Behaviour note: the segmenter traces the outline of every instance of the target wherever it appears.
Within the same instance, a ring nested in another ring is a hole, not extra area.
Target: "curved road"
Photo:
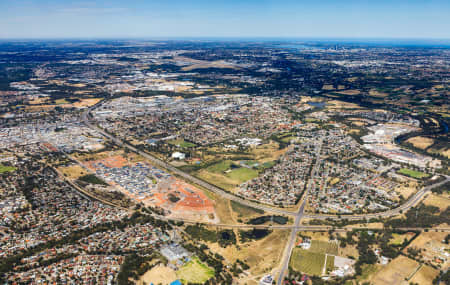
[[[398,207],[393,209],[382,212],[370,214],[340,215],[313,214],[305,215],[304,218],[319,219],[327,219],[338,220],[342,219],[355,220],[361,220],[375,218],[384,218],[398,215],[402,212],[404,213],[412,207],[418,204],[430,190],[434,188],[442,185],[450,181],[450,176],[445,176],[445,180],[425,187],[418,191],[413,195],[404,203]]]
[[[133,151],[139,154],[149,160],[154,164],[167,170],[185,179],[186,180],[203,187],[210,191],[219,195],[224,198],[258,209],[271,213],[273,213],[291,216],[297,214],[290,211],[278,208],[275,208],[261,204],[255,203],[232,194],[227,192],[222,189],[208,183],[180,170],[165,162],[145,152],[144,152],[106,132],[102,129],[93,124],[89,121],[88,116],[90,112],[93,107],[91,107],[82,115],[82,119],[85,124],[90,128],[95,130],[111,140],[115,143],[120,146],[124,146]]]
[[[275,208],[270,206],[253,202],[239,197],[223,190],[176,168],[169,164],[147,153],[142,151],[106,132],[102,129],[91,123],[88,118],[89,112],[99,106],[102,102],[90,107],[82,115],[82,121],[89,127],[95,130],[111,140],[118,145],[124,146],[146,158],[156,165],[166,169],[175,174],[193,183],[201,186],[212,192],[216,193],[222,197],[245,205],[271,213],[273,213],[296,217],[300,214],[298,212],[294,212],[279,208]],[[398,215],[401,211],[405,212],[420,201],[428,191],[435,187],[439,186],[450,180],[450,176],[446,176],[445,181],[427,186],[417,192],[403,204],[397,208],[383,212],[370,214],[341,215],[311,214],[304,215],[302,210],[302,217],[314,219],[332,219],[336,220],[341,219],[355,220],[362,219],[360,220],[381,217],[388,217]]]
[[[326,226],[300,226],[302,218],[341,220],[339,219],[358,220],[362,220],[381,217],[385,218],[401,214],[401,212],[405,212],[420,202],[427,193],[433,188],[450,181],[450,176],[445,176],[445,180],[438,183],[427,186],[418,191],[413,195],[403,204],[396,208],[384,212],[369,214],[341,215],[311,214],[305,215],[304,210],[311,185],[312,179],[309,180],[308,186],[303,198],[303,201],[297,212],[294,212],[278,208],[275,208],[247,200],[234,195],[178,169],[167,163],[147,153],[140,150],[108,133],[90,122],[88,117],[91,111],[103,103],[103,101],[90,107],[82,115],[82,121],[89,127],[100,133],[118,145],[126,147],[149,160],[154,164],[167,170],[181,177],[190,182],[201,186],[212,192],[217,194],[224,198],[267,212],[291,216],[295,216],[295,220],[294,225],[278,225],[273,226],[263,225],[259,226],[255,225],[242,225],[210,224],[219,227],[242,228],[259,228],[282,229],[292,229],[290,237],[282,258],[281,269],[276,283],[281,285],[288,267],[289,261],[298,231],[313,231],[328,230],[332,227]],[[322,144],[321,140],[318,145],[318,158],[309,178],[313,178],[320,160],[320,151]],[[169,219],[165,217],[159,217],[166,220],[175,220],[190,223],[181,219]],[[341,230],[349,230],[354,228],[349,227]],[[416,230],[419,228],[404,228],[407,229]],[[450,231],[450,229],[439,229],[445,231]]]

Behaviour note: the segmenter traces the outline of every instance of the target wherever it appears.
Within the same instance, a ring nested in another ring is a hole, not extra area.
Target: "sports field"
[[[195,256],[191,261],[187,262],[183,267],[179,269],[176,273],[178,277],[182,282],[183,284],[188,283],[198,283],[203,284],[212,277],[213,277],[215,273],[214,270],[203,263]]]
[[[403,168],[399,170],[398,173],[414,178],[420,179],[424,178],[429,177],[429,174],[422,172],[410,169],[404,168]]]
[[[16,169],[15,167],[9,166],[5,166],[1,164],[0,165],[0,174],[2,173],[15,171]]]
[[[292,256],[290,261],[290,265],[295,271],[304,273],[312,275],[321,276],[323,268],[325,261],[325,254],[321,253],[317,253],[297,248],[296,247],[293,251]]]

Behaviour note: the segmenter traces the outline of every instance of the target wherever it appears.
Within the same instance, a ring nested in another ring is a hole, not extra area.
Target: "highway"
[[[156,165],[165,169],[190,182],[201,186],[210,191],[219,195],[224,198],[258,209],[271,213],[279,214],[298,217],[299,213],[290,211],[285,209],[277,208],[266,205],[253,202],[234,195],[178,169],[171,165],[147,153],[140,150],[108,133],[90,122],[88,117],[91,110],[99,106],[95,104],[82,114],[82,121],[89,127],[95,130],[118,145],[126,147],[135,152],[141,155]],[[406,211],[415,205],[425,196],[427,192],[433,188],[441,185],[450,180],[450,176],[446,176],[444,181],[424,187],[412,196],[403,204],[397,208],[382,212],[370,214],[338,215],[316,214],[306,214],[302,215],[303,218],[318,219],[328,219],[337,220],[341,219],[356,220],[360,220],[383,217],[384,218],[394,216],[400,214],[400,211]]]
[[[385,218],[398,215],[407,211],[412,207],[418,204],[432,188],[442,185],[450,180],[450,176],[445,176],[445,180],[422,188],[413,195],[404,203],[397,208],[377,213],[347,215],[305,214],[304,211],[307,201],[308,194],[312,186],[313,178],[320,163],[320,155],[322,144],[322,140],[319,141],[316,161],[311,173],[307,188],[302,198],[301,206],[297,212],[294,212],[257,203],[247,200],[232,194],[193,176],[174,167],[166,162],[138,149],[108,133],[89,121],[89,115],[92,110],[104,102],[100,102],[86,110],[82,115],[82,121],[89,127],[95,130],[116,144],[127,148],[139,154],[149,160],[155,165],[165,169],[178,176],[194,184],[201,186],[210,191],[217,194],[223,198],[237,202],[270,213],[294,216],[295,220],[293,225],[248,225],[236,224],[238,225],[202,223],[206,225],[227,228],[242,228],[291,229],[291,234],[282,257],[279,275],[277,279],[277,284],[281,284],[287,271],[289,262],[296,239],[298,231],[326,231],[334,228],[330,226],[306,226],[301,224],[302,218],[317,219],[344,220],[368,220],[372,218]],[[196,222],[180,219],[172,219],[161,216],[156,217],[165,220],[181,221],[190,224]],[[355,229],[365,229],[360,227],[346,227],[333,230],[340,231],[349,231]],[[422,228],[410,227],[412,228],[397,228],[407,230],[426,230]],[[443,231],[450,232],[450,228],[443,228],[438,231]]]
[[[86,112],[82,114],[82,119],[85,124],[92,129],[93,129],[100,133],[104,136],[108,138],[119,146],[123,146],[139,154],[144,157],[150,161],[155,165],[163,168],[180,177],[184,178],[185,180],[197,185],[201,186],[210,191],[217,194],[226,199],[230,200],[258,209],[271,213],[286,215],[292,216],[296,214],[292,212],[287,210],[271,207],[266,205],[260,204],[244,199],[225,191],[224,190],[206,182],[180,170],[173,166],[147,153],[142,151],[127,143],[122,141],[93,124],[89,121],[88,116],[92,108],[91,106]]]
[[[361,220],[375,218],[385,218],[398,215],[407,211],[412,207],[418,204],[431,189],[437,187],[446,183],[450,181],[450,176],[445,176],[445,180],[425,187],[418,191],[413,195],[404,203],[398,207],[393,209],[382,212],[370,214],[340,215],[313,214],[305,215],[304,218],[319,219],[323,219],[340,220],[344,219],[353,220]]]

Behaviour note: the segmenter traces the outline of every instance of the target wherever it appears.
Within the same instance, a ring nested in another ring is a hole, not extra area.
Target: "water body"
[[[308,105],[318,108],[323,109],[326,105],[326,103],[324,102],[307,102]]]

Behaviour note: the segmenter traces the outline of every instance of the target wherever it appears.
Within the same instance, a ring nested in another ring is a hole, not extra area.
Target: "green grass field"
[[[175,140],[169,140],[167,141],[169,144],[177,146],[178,145],[183,148],[188,148],[195,147],[196,145],[192,143],[186,141],[182,139],[177,139]]]
[[[321,241],[313,240],[311,243],[311,247],[309,250],[312,252],[321,253],[325,253],[335,255],[339,254],[338,253],[338,246],[336,243],[330,242]]]
[[[195,256],[192,260],[187,263],[181,268],[176,272],[177,276],[183,284],[192,283],[197,283],[202,284],[214,276],[215,272],[214,270],[203,263]]]
[[[259,169],[265,169],[273,167],[276,163],[275,161],[268,161],[270,162],[266,162],[260,165]]]
[[[295,139],[298,137],[292,136],[286,136],[288,137],[283,137],[281,140],[281,141],[286,143],[290,143],[290,141]]]
[[[292,256],[290,261],[290,265],[295,271],[304,273],[312,275],[321,276],[325,260],[325,254],[321,253],[317,253],[309,251],[304,250],[296,247],[293,251]]]
[[[207,171],[215,173],[222,173],[229,169],[230,169],[232,162],[231,160],[224,160],[220,162],[212,165],[208,167],[207,166]]]
[[[235,169],[228,173],[226,174],[232,179],[237,180],[241,183],[252,179],[258,176],[258,171],[256,170],[243,167],[241,168]]]
[[[430,175],[426,173],[409,169],[405,168],[403,168],[399,170],[398,173],[414,178],[420,179],[429,177]]]
[[[17,169],[14,167],[1,165],[0,163],[0,174],[2,173],[15,171]]]

